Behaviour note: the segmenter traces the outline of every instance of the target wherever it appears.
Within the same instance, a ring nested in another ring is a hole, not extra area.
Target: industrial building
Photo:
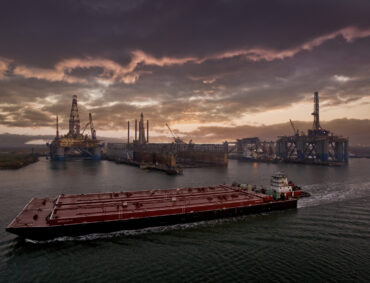
[[[145,168],[151,168],[171,172],[180,168],[188,167],[211,166],[226,166],[228,162],[228,154],[227,143],[223,144],[195,144],[191,141],[187,143],[183,141],[172,132],[168,125],[167,125],[174,139],[174,143],[149,143],[149,120],[146,121],[146,130],[143,113],[141,113],[139,123],[135,119],[135,131],[133,143],[130,142],[130,122],[127,123],[128,127],[127,132],[127,143],[107,143],[107,158],[122,163],[126,163],[136,165]]]
[[[314,110],[312,114],[314,118],[313,126],[306,133],[296,130],[292,121],[290,121],[295,134],[291,136],[281,136],[275,141],[261,141],[258,137],[238,139],[236,142],[219,144],[196,144],[191,141],[186,142],[174,134],[170,127],[166,124],[174,140],[172,143],[149,143],[149,119],[145,122],[143,113],[140,114],[140,119],[134,121],[134,139],[130,141],[130,121],[127,122],[127,143],[107,143],[106,154],[107,159],[122,163],[132,164],[145,168],[151,168],[175,173],[180,172],[179,168],[207,166],[227,166],[229,157],[245,160],[271,162],[289,162],[309,164],[334,165],[341,165],[348,162],[348,138],[337,136],[322,128],[320,124],[319,107],[319,94],[314,92]],[[100,159],[102,144],[96,137],[96,132],[94,127],[91,112],[89,116],[89,120],[81,131],[77,102],[77,96],[73,96],[69,124],[69,132],[63,136],[59,136],[58,116],[56,122],[56,137],[49,145],[51,158],[55,160],[62,160],[66,158],[75,157],[95,159]],[[90,136],[84,133],[89,126]]]
[[[262,161],[271,161],[276,159],[275,148],[275,142],[271,141],[262,141],[257,137],[250,138],[237,139],[235,143],[234,147],[230,152],[230,158],[251,161],[257,160]]]

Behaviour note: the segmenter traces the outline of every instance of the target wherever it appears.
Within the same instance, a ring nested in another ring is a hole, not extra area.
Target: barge
[[[5,230],[21,237],[36,240],[46,240],[64,236],[77,236],[95,233],[105,233],[123,230],[128,230],[200,221],[279,210],[297,208],[297,199],[301,194],[301,190],[290,191],[285,188],[279,194],[269,193],[255,187],[233,184],[204,187],[148,190],[111,193],[81,194],[61,194],[56,199],[48,198],[33,198],[13,221],[9,225]],[[274,186],[278,184],[275,178]]]

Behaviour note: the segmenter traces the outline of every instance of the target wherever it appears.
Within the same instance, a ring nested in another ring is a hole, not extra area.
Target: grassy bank
[[[11,152],[13,153],[0,153],[0,169],[18,169],[38,161],[38,157],[34,155],[30,154],[18,153]]]

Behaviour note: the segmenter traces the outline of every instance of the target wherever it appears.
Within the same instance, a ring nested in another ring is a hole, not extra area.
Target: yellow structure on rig
[[[101,146],[102,148],[101,141],[97,140],[96,135],[96,131],[94,127],[91,113],[89,113],[89,121],[83,128],[81,132],[80,126],[80,122],[77,103],[77,97],[75,94],[72,98],[72,104],[69,121],[69,130],[67,134],[63,136],[59,136],[59,130],[58,115],[56,121],[56,136],[54,140],[49,144],[50,152],[50,156],[52,160],[63,160],[69,157],[80,157],[98,160],[100,160]],[[84,135],[85,131],[90,125],[91,136]]]

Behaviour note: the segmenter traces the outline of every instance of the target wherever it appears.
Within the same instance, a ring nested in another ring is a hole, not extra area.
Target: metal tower
[[[69,125],[69,135],[78,136],[80,133],[80,123],[78,110],[77,103],[77,96],[75,95],[73,95],[72,105],[70,114]]]
[[[144,117],[142,112],[141,114],[139,124],[139,144],[145,144],[146,142],[145,134],[144,121]]]
[[[314,116],[313,129],[314,130],[321,130],[321,128],[319,118],[319,99],[318,92],[315,92],[314,95],[314,112],[311,114]]]
[[[59,127],[58,114],[56,117],[56,139],[59,139]]]

